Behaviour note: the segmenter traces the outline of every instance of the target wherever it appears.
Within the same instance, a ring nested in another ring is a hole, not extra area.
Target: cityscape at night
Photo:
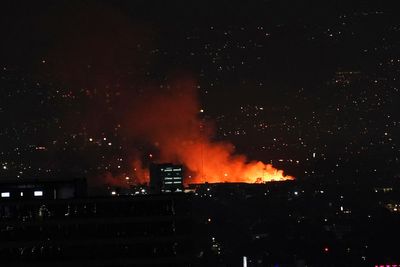
[[[400,266],[399,240],[400,204],[400,22],[394,1],[277,1],[273,0],[239,1],[155,1],[95,0],[61,1],[5,1],[0,4],[0,224],[0,266],[7,266],[387,266]]]

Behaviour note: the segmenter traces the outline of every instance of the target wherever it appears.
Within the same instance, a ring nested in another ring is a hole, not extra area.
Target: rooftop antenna
[[[200,140],[201,158],[201,176],[203,181],[206,182],[205,180],[204,165],[204,150],[203,143],[201,139],[204,132],[204,118],[202,115],[200,122]],[[202,109],[199,110],[200,114],[204,113],[204,110]]]

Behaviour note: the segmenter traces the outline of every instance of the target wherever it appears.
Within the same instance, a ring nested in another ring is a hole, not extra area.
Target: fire
[[[129,135],[134,139],[145,139],[147,143],[152,144],[156,152],[144,158],[153,162],[163,162],[180,163],[184,165],[192,178],[186,179],[186,183],[223,182],[234,182],[257,183],[273,181],[291,180],[295,178],[284,174],[283,170],[278,170],[271,165],[258,161],[249,161],[246,156],[236,154],[233,146],[230,142],[213,141],[212,123],[201,117],[204,113],[197,100],[196,85],[191,79],[176,83],[163,92],[149,90],[148,94],[143,96],[131,104],[132,112],[128,115]],[[142,163],[137,158],[134,164],[137,170]],[[141,182],[146,179],[140,178]]]
[[[275,168],[270,164],[265,164],[260,161],[257,162],[241,163],[237,166],[221,166],[222,169],[229,170],[233,170],[233,172],[226,171],[222,176],[221,172],[218,168],[214,169],[205,169],[204,173],[196,175],[193,180],[193,183],[201,183],[208,182],[212,183],[227,182],[257,183],[263,183],[273,181],[277,181],[292,180],[295,178],[288,175],[284,175],[283,170],[279,170]]]
[[[230,143],[212,142],[205,136],[201,142],[186,142],[176,151],[180,159],[189,170],[195,173],[192,179],[186,181],[189,183],[202,183],[207,182],[211,183],[228,182],[261,183],[271,181],[293,180],[294,177],[284,174],[283,170],[279,170],[275,168],[270,164],[266,164],[260,161],[248,161],[244,155],[235,155],[233,146]]]

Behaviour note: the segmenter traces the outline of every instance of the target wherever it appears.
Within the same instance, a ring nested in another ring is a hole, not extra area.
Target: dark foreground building
[[[50,199],[40,198],[21,200],[4,198],[0,199],[0,266],[192,266],[193,245],[192,241],[190,200],[186,194],[166,194],[158,195],[127,197],[57,199]]]
[[[87,186],[86,179],[82,178],[77,178],[73,179],[68,179],[46,180],[34,180],[19,182],[6,182],[0,183],[0,200],[7,200],[11,199],[15,200],[52,199],[61,199],[82,198],[87,197]]]

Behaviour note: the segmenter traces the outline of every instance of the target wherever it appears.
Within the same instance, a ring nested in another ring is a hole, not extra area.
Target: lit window
[[[43,191],[34,191],[34,196],[38,197],[39,196],[43,196]]]
[[[10,197],[10,192],[2,192],[1,195],[1,197],[6,198]]]
[[[247,257],[245,256],[243,256],[243,267],[247,267]]]

